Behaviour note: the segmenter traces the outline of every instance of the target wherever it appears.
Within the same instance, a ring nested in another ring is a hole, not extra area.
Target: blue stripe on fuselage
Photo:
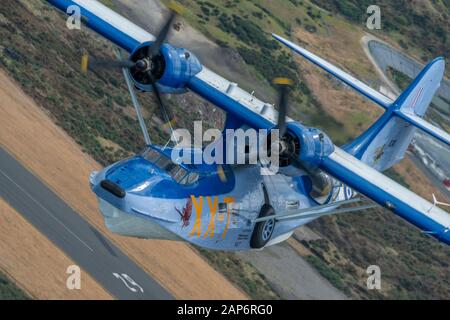
[[[400,200],[388,192],[360,177],[350,170],[331,159],[327,157],[323,160],[322,167],[338,179],[345,182],[348,185],[369,198],[382,205],[388,202],[392,203],[396,207],[393,210],[394,213],[411,223],[430,235],[445,243],[450,245],[450,232],[445,232],[446,228],[421,212],[415,209],[408,204]],[[350,179],[347,177],[353,177]]]
[[[46,0],[48,2],[64,12],[67,13],[67,8],[73,5],[80,7],[81,11],[81,15],[86,18],[86,22],[87,26],[98,33],[122,48],[131,53],[140,43],[130,36],[119,30],[103,20],[91,12],[81,7],[76,3],[70,0]]]

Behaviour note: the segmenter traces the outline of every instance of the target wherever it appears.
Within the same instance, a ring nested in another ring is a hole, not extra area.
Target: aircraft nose
[[[124,198],[126,195],[126,193],[124,189],[122,188],[117,184],[109,180],[102,180],[100,184],[102,188],[106,190],[112,194],[119,198]]]

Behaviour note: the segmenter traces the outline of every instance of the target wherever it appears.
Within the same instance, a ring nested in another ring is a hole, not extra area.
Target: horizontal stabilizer
[[[424,119],[416,115],[403,113],[400,111],[396,111],[397,115],[406,121],[442,142],[450,146],[450,134],[439,128],[431,124]]]
[[[274,34],[273,33],[273,37],[297,53],[326,71],[354,89],[374,102],[378,104],[387,110],[394,101],[369,86],[361,81],[328,62],[312,53],[281,37]]]

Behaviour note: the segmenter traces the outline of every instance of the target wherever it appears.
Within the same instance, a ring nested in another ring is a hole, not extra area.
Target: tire
[[[264,247],[268,243],[272,236],[274,230],[275,224],[275,219],[271,219],[261,222],[257,222],[253,231],[250,242],[250,247],[254,249],[259,249]],[[275,214],[274,209],[269,204],[264,204],[259,214],[258,218],[267,217]]]

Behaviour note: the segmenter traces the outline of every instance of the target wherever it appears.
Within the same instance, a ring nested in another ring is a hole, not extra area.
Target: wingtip
[[[279,41],[284,40],[282,37],[274,33],[272,33],[272,37]]]

